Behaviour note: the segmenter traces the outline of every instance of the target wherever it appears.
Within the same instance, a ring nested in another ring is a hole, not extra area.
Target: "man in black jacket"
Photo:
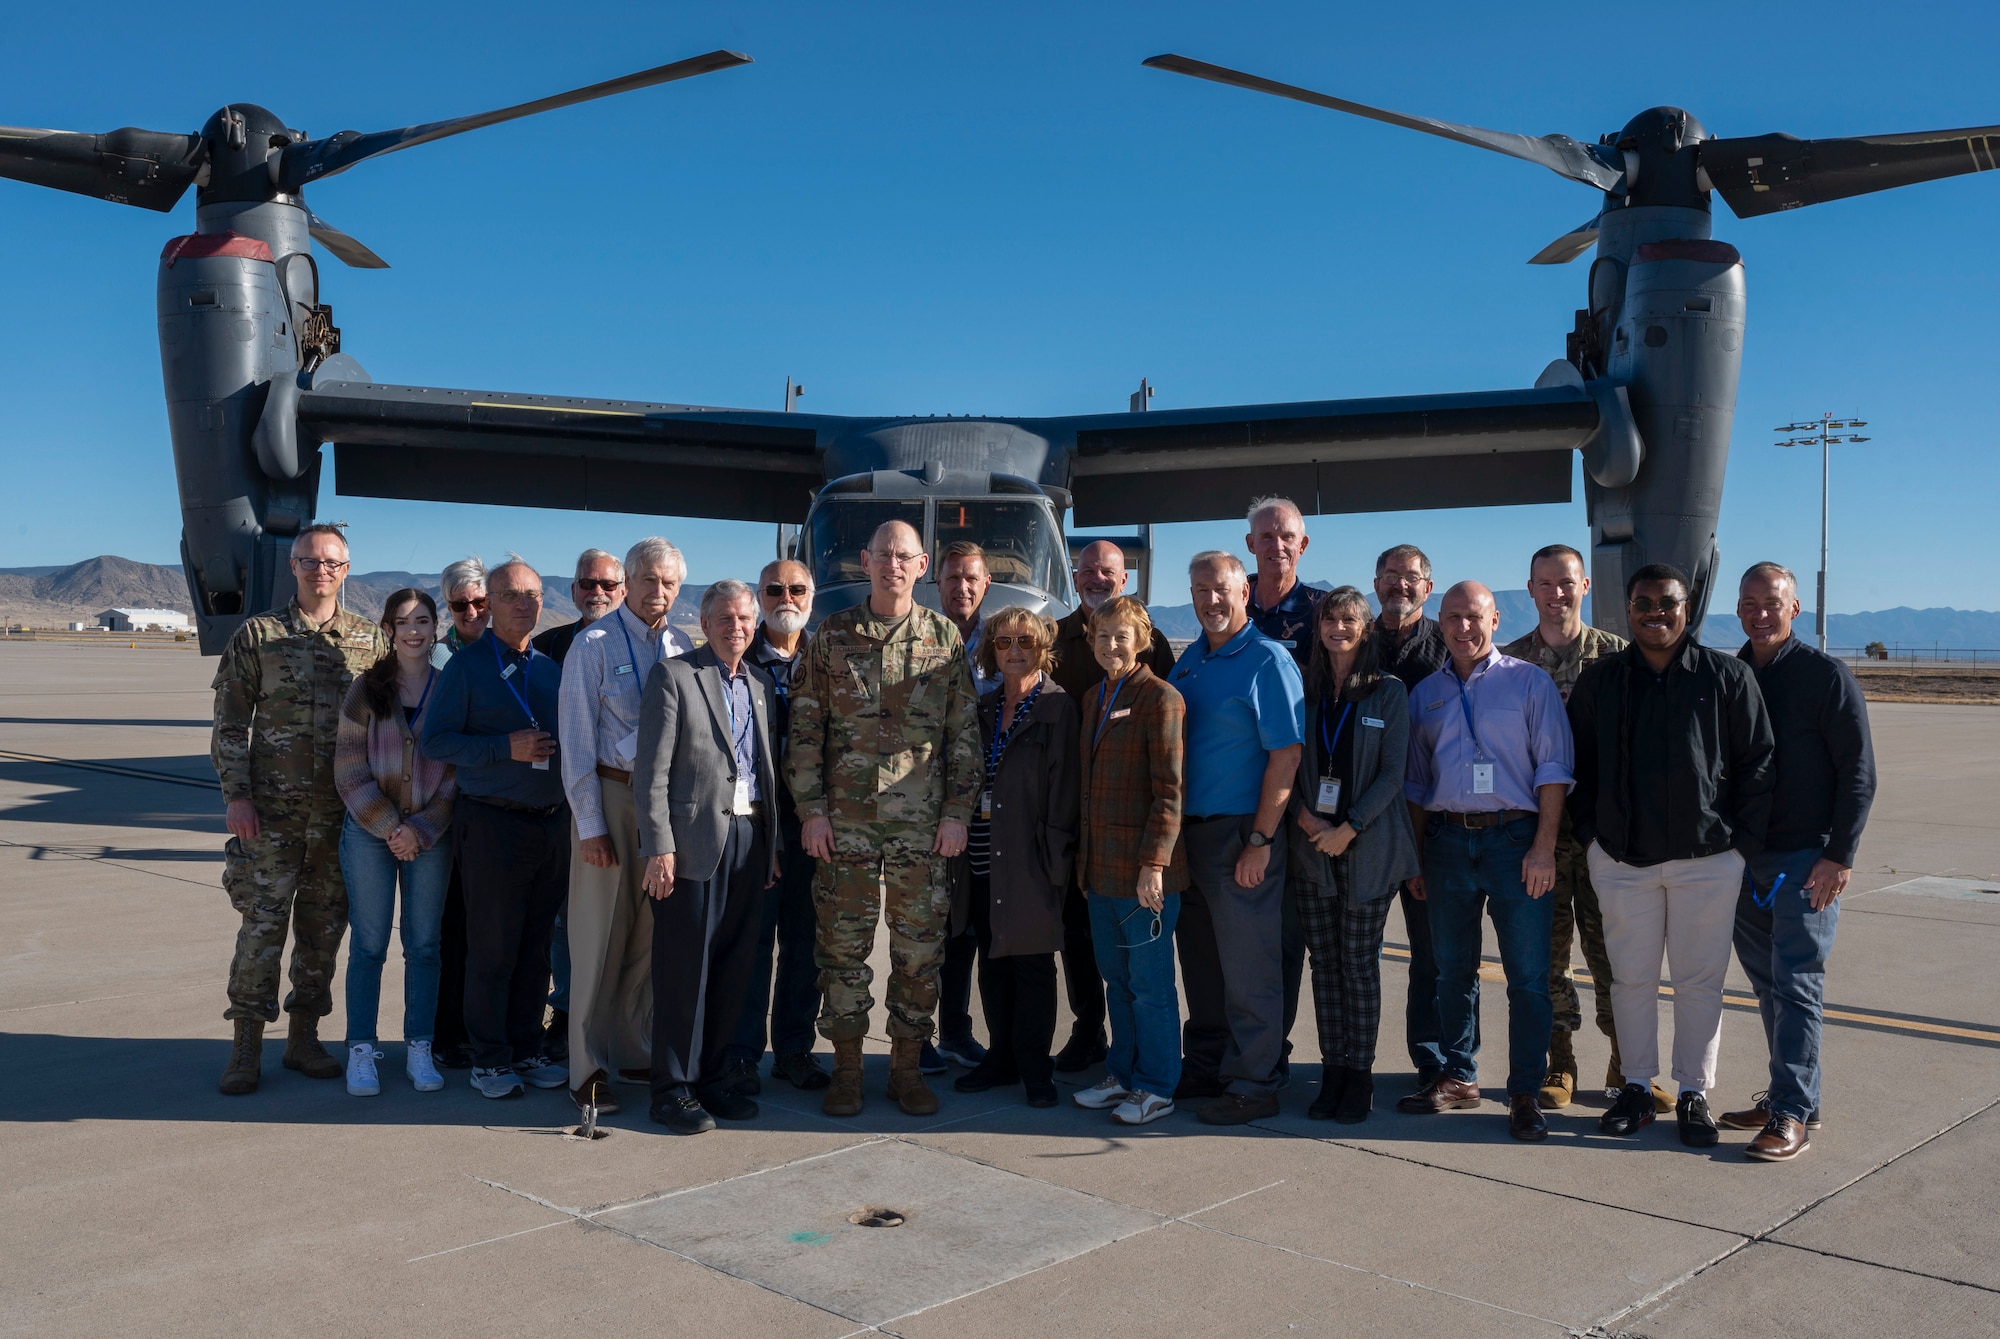
[[[1613,978],[1612,1001],[1626,1086],[1599,1124],[1605,1134],[1628,1135],[1653,1122],[1651,1083],[1659,1068],[1657,981],[1664,952],[1674,995],[1673,1077],[1681,1089],[1676,1108],[1682,1142],[1692,1147],[1713,1147],[1719,1132],[1706,1104],[1719,1050],[1723,985],[1745,861],[1761,852],[1771,810],[1774,736],[1764,701],[1747,663],[1701,646],[1688,634],[1690,580],[1670,564],[1647,564],[1631,575],[1626,592],[1633,644],[1586,667],[1568,700],[1577,760],[1570,806],[1576,839],[1585,845],[1592,883],[1598,891]]]
[[[1738,900],[1734,933],[1737,953],[1759,1000],[1771,1060],[1767,1096],[1748,1109],[1723,1115],[1722,1124],[1760,1132],[1745,1151],[1753,1161],[1786,1161],[1809,1147],[1807,1129],[1819,1125],[1820,1051],[1825,965],[1833,944],[1839,904],[1874,795],[1876,779],[1865,700],[1848,666],[1799,641],[1791,632],[1800,607],[1794,573],[1774,562],[1752,565],[1740,581],[1738,615],[1748,640],[1738,657],[1752,667],[1771,714],[1775,737],[1775,786],[1764,850],[1749,861]]]

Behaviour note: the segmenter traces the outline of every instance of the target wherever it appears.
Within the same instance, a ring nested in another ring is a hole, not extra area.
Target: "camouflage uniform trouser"
[[[1611,968],[1605,945],[1602,919],[1596,894],[1589,875],[1585,850],[1568,832],[1566,823],[1556,846],[1550,993],[1554,1008],[1554,1029],[1573,1033],[1582,1027],[1581,1002],[1570,972],[1573,936],[1581,938],[1584,957],[1593,978],[1595,1022],[1601,1034],[1616,1041],[1610,1000]]]
[[[227,1019],[277,1020],[280,967],[288,925],[294,928],[294,944],[290,967],[291,990],[283,1008],[321,1018],[330,1014],[339,947],[347,926],[348,900],[337,852],[344,812],[275,815],[260,807],[261,834],[252,842],[231,838],[225,846],[224,888],[242,918],[229,975]]]
[[[816,956],[825,1001],[818,1028],[829,1041],[864,1037],[875,1001],[870,992],[874,974],[867,961],[875,940],[878,915],[885,915],[889,929],[891,974],[887,989],[888,1033],[893,1038],[928,1039],[932,1034],[950,908],[945,859],[932,853],[936,827],[834,820],[834,857],[817,863],[812,890],[818,925]]]

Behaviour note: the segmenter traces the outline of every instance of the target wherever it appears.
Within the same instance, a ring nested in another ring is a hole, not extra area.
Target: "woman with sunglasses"
[[[1374,1058],[1381,1011],[1380,953],[1388,910],[1397,887],[1420,870],[1404,792],[1409,730],[1407,689],[1380,665],[1367,598],[1354,586],[1341,586],[1322,598],[1317,609],[1313,647],[1305,678],[1305,744],[1291,804],[1288,875],[1308,949],[1322,1062],[1321,1090],[1308,1109],[1309,1118],[1364,1122],[1372,1108]]]
[[[487,569],[480,558],[474,555],[447,565],[440,576],[440,592],[450,613],[450,625],[438,641],[431,657],[432,665],[441,670],[454,653],[481,638],[490,622],[490,612],[487,590]]]
[[[342,705],[336,738],[335,783],[347,809],[338,854],[347,890],[352,936],[346,985],[347,1039],[346,1083],[349,1094],[368,1097],[381,1091],[376,1070],[380,987],[392,922],[399,920],[405,964],[403,1033],[406,1043],[406,1071],[417,1091],[437,1091],[444,1085],[431,1055],[440,981],[440,930],[452,861],[452,844],[446,840],[456,788],[455,769],[427,758],[418,743],[422,715],[439,674],[429,661],[436,639],[436,604],[425,591],[404,588],[386,598],[381,624],[392,651],[353,682]],[[395,917],[398,881],[402,892],[402,915]]]
[[[1096,966],[1103,979],[1110,1036],[1105,1079],[1073,1097],[1085,1109],[1111,1109],[1112,1120],[1129,1126],[1149,1123],[1172,1113],[1182,1066],[1179,1001],[1176,987],[1173,936],[1189,875],[1179,833],[1182,825],[1185,703],[1179,693],[1143,663],[1152,646],[1153,626],[1142,602],[1117,595],[1102,602],[1089,620],[1090,645],[1106,677],[1082,699],[1082,809],[1077,859],[1078,883],[1085,890]]]
[[[1030,1107],[1053,1107],[1058,1101],[1051,1054],[1056,1020],[1056,954],[1062,946],[1061,904],[1070,879],[1077,835],[1079,793],[1078,714],[1075,703],[1051,678],[1055,623],[1022,607],[1007,607],[985,620],[979,650],[980,668],[1001,680],[980,699],[979,716],[985,755],[985,785],[967,834],[969,911],[977,938],[979,987],[988,1030],[988,1054],[953,1086],[965,1093],[1021,1082]]]

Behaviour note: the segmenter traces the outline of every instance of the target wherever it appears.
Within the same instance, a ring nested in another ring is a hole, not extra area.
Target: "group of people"
[[[859,556],[868,596],[808,631],[814,577],[789,559],[701,593],[699,648],[668,623],[686,564],[665,539],[581,555],[572,586],[580,619],[541,633],[542,579],[525,561],[454,563],[438,592],[397,590],[374,622],[339,606],[350,553],[337,527],[308,526],[292,546],[297,599],[243,623],[218,666],[214,755],[231,830],[224,883],[243,918],[228,990],[236,1033],[222,1091],[254,1091],[288,924],[293,934],[285,1066],[377,1094],[379,986],[393,924],[403,938],[405,1071],[426,1092],[454,1065],[488,1098],[566,1085],[579,1108],[615,1111],[621,1082],[647,1086],[651,1118],[679,1134],[755,1117],[767,1044],[773,1077],[821,1094],[828,1115],[860,1113],[878,922],[888,925],[888,1097],[910,1115],[939,1109],[928,1080],[959,1065],[958,1091],[1019,1087],[1030,1106],[1057,1104],[1056,1072],[1085,1075],[1072,1101],[1140,1126],[1191,1102],[1200,1121],[1236,1125],[1278,1112],[1308,960],[1322,1070],[1308,1116],[1358,1124],[1373,1113],[1385,921],[1399,901],[1410,951],[1405,1036],[1418,1085],[1394,1105],[1413,1115],[1477,1106],[1482,917],[1491,919],[1506,987],[1508,1131],[1534,1142],[1579,1087],[1573,942],[1580,939],[1610,1057],[1602,1133],[1629,1136],[1671,1110],[1685,1145],[1714,1147],[1722,1125],[1755,1131],[1746,1155],[1769,1162],[1796,1157],[1819,1122],[1821,995],[1839,907],[1875,785],[1865,708],[1850,671],[1792,636],[1797,580],[1777,563],[1756,563],[1739,581],[1740,652],[1710,650],[1692,636],[1689,575],[1662,563],[1638,568],[1623,593],[1632,642],[1582,623],[1590,583],[1577,550],[1551,544],[1528,563],[1537,627],[1501,648],[1493,592],[1470,580],[1448,588],[1432,620],[1430,560],[1411,544],[1381,554],[1371,585],[1319,591],[1298,579],[1308,540],[1299,508],[1273,496],[1249,508],[1250,567],[1223,550],[1193,557],[1189,590],[1202,634],[1177,655],[1127,585],[1123,550],[1095,541],[1076,556],[1077,609],[1059,621],[1015,604],[989,611],[986,555],[962,540],[938,555],[938,612],[915,603],[933,559],[908,523],[884,523]],[[1768,1084],[1742,1111],[1710,1113],[1731,946],[1756,990],[1770,1056]],[[341,936],[351,924],[345,1061],[320,1044]],[[1671,1091],[1658,1085],[1661,961],[1672,989]],[[1056,1048],[1058,956],[1073,1026]],[[976,972],[987,1041],[974,1038],[969,999]]]

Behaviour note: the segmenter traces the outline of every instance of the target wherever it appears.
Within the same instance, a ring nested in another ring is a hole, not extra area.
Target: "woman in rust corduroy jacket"
[[[1091,647],[1106,672],[1105,681],[1082,699],[1082,813],[1077,860],[1080,884],[1087,893],[1096,962],[1105,983],[1111,1040],[1104,1081],[1075,1095],[1079,1106],[1111,1110],[1119,1124],[1142,1124],[1171,1113],[1181,1068],[1180,1013],[1175,981],[1172,937],[1188,875],[1181,843],[1184,705],[1179,693],[1139,662],[1150,645],[1152,626],[1143,604],[1122,595],[1106,601],[1091,618]]]

